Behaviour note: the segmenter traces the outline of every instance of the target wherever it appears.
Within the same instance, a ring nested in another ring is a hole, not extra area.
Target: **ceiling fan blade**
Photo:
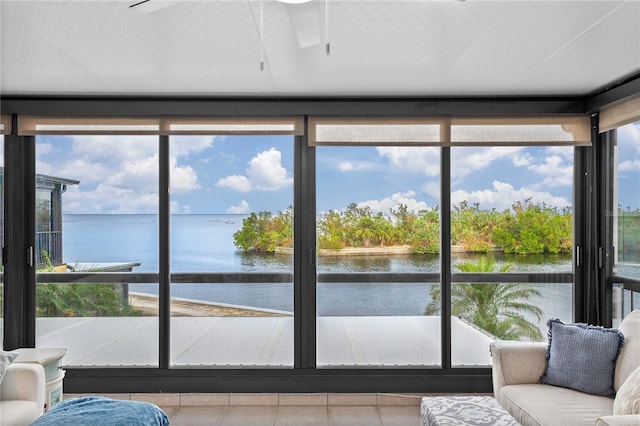
[[[143,0],[130,5],[129,8],[135,8],[137,11],[145,13],[151,13],[168,7],[180,3],[176,0],[154,0],[153,2],[150,0]]]
[[[132,8],[148,2],[151,0],[143,0],[141,1],[140,1],[136,3],[129,6],[129,8]]]
[[[298,41],[299,47],[304,48],[319,44],[321,41],[320,16],[318,2],[313,1],[302,3],[285,3],[284,5],[288,14]]]

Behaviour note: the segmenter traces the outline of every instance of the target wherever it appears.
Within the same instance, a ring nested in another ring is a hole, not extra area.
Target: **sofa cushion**
[[[41,408],[40,411],[35,401],[17,400],[10,400],[8,401],[0,401],[0,425],[5,426],[22,426],[31,424],[41,413]]]
[[[598,419],[595,426],[636,426],[640,425],[640,415],[612,415],[610,416],[604,416]]]
[[[18,355],[17,353],[7,352],[3,350],[0,350],[0,382],[1,382],[7,369],[9,366]]]
[[[613,414],[615,415],[622,414],[620,415],[629,414],[640,414],[640,367],[638,367],[629,375],[623,384],[619,389],[615,398],[613,408]]]
[[[547,366],[540,379],[540,383],[564,387],[595,395],[614,397],[614,375],[617,359],[624,340],[622,333],[616,329],[609,329],[581,324],[566,324],[556,318],[548,322],[549,330],[549,342],[547,352]]]
[[[625,335],[625,342],[620,354],[616,365],[614,386],[617,391],[627,378],[636,368],[640,367],[640,341],[640,308],[627,315],[618,328]]]
[[[613,399],[603,396],[598,396],[584,393],[570,389],[541,384],[522,384],[520,385],[510,385],[503,387],[500,393],[499,402],[516,420],[524,426],[558,425],[569,426],[594,426],[599,417],[611,415],[613,411]]]

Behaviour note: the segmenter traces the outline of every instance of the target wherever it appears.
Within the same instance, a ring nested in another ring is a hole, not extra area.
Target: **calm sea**
[[[101,263],[141,263],[133,271],[154,272],[158,270],[158,221],[156,215],[64,215],[63,235],[64,259],[70,266],[79,263],[97,266]],[[172,215],[171,220],[171,272],[292,272],[292,257],[285,255],[259,255],[242,253],[235,248],[232,235],[241,228],[244,215]],[[345,283],[327,284],[319,283],[317,291],[319,315],[421,315],[429,301],[430,284],[418,283]],[[171,296],[207,301],[288,311],[293,311],[292,284],[172,284]],[[318,272],[437,272],[439,268],[439,256],[368,256],[362,257],[319,258]],[[547,318],[558,317],[567,321],[572,320],[571,307],[572,289],[570,284],[533,284],[542,291],[543,297],[531,301],[544,309],[542,329]],[[566,256],[521,256],[508,259],[497,255],[496,266],[511,260],[513,272],[571,272],[571,258]],[[137,284],[131,286],[131,290],[157,294],[157,284]],[[454,255],[453,263],[462,260],[473,260],[478,256]]]

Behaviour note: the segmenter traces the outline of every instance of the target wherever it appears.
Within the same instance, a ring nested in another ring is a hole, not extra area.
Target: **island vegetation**
[[[570,206],[560,209],[528,200],[515,202],[511,209],[502,211],[481,209],[478,203],[471,205],[465,201],[456,205],[451,212],[452,245],[459,246],[463,251],[477,253],[500,251],[522,255],[546,253],[570,253],[572,248],[572,212]],[[412,213],[404,203],[385,214],[373,211],[370,207],[350,203],[344,211],[331,210],[321,216],[317,222],[319,250],[340,250],[348,248],[365,248],[408,245],[412,254],[438,254],[440,249],[440,215],[437,207]],[[252,213],[243,220],[242,228],[234,234],[234,243],[240,250],[268,253],[293,246],[292,207],[273,215],[269,212]]]

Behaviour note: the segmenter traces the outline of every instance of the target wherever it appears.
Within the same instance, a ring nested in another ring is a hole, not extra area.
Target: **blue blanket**
[[[63,425],[86,426],[163,426],[171,424],[164,411],[154,404],[145,402],[125,400],[115,400],[103,397],[93,397],[73,398],[63,401],[57,405],[53,409],[37,419],[31,426],[59,426]]]

